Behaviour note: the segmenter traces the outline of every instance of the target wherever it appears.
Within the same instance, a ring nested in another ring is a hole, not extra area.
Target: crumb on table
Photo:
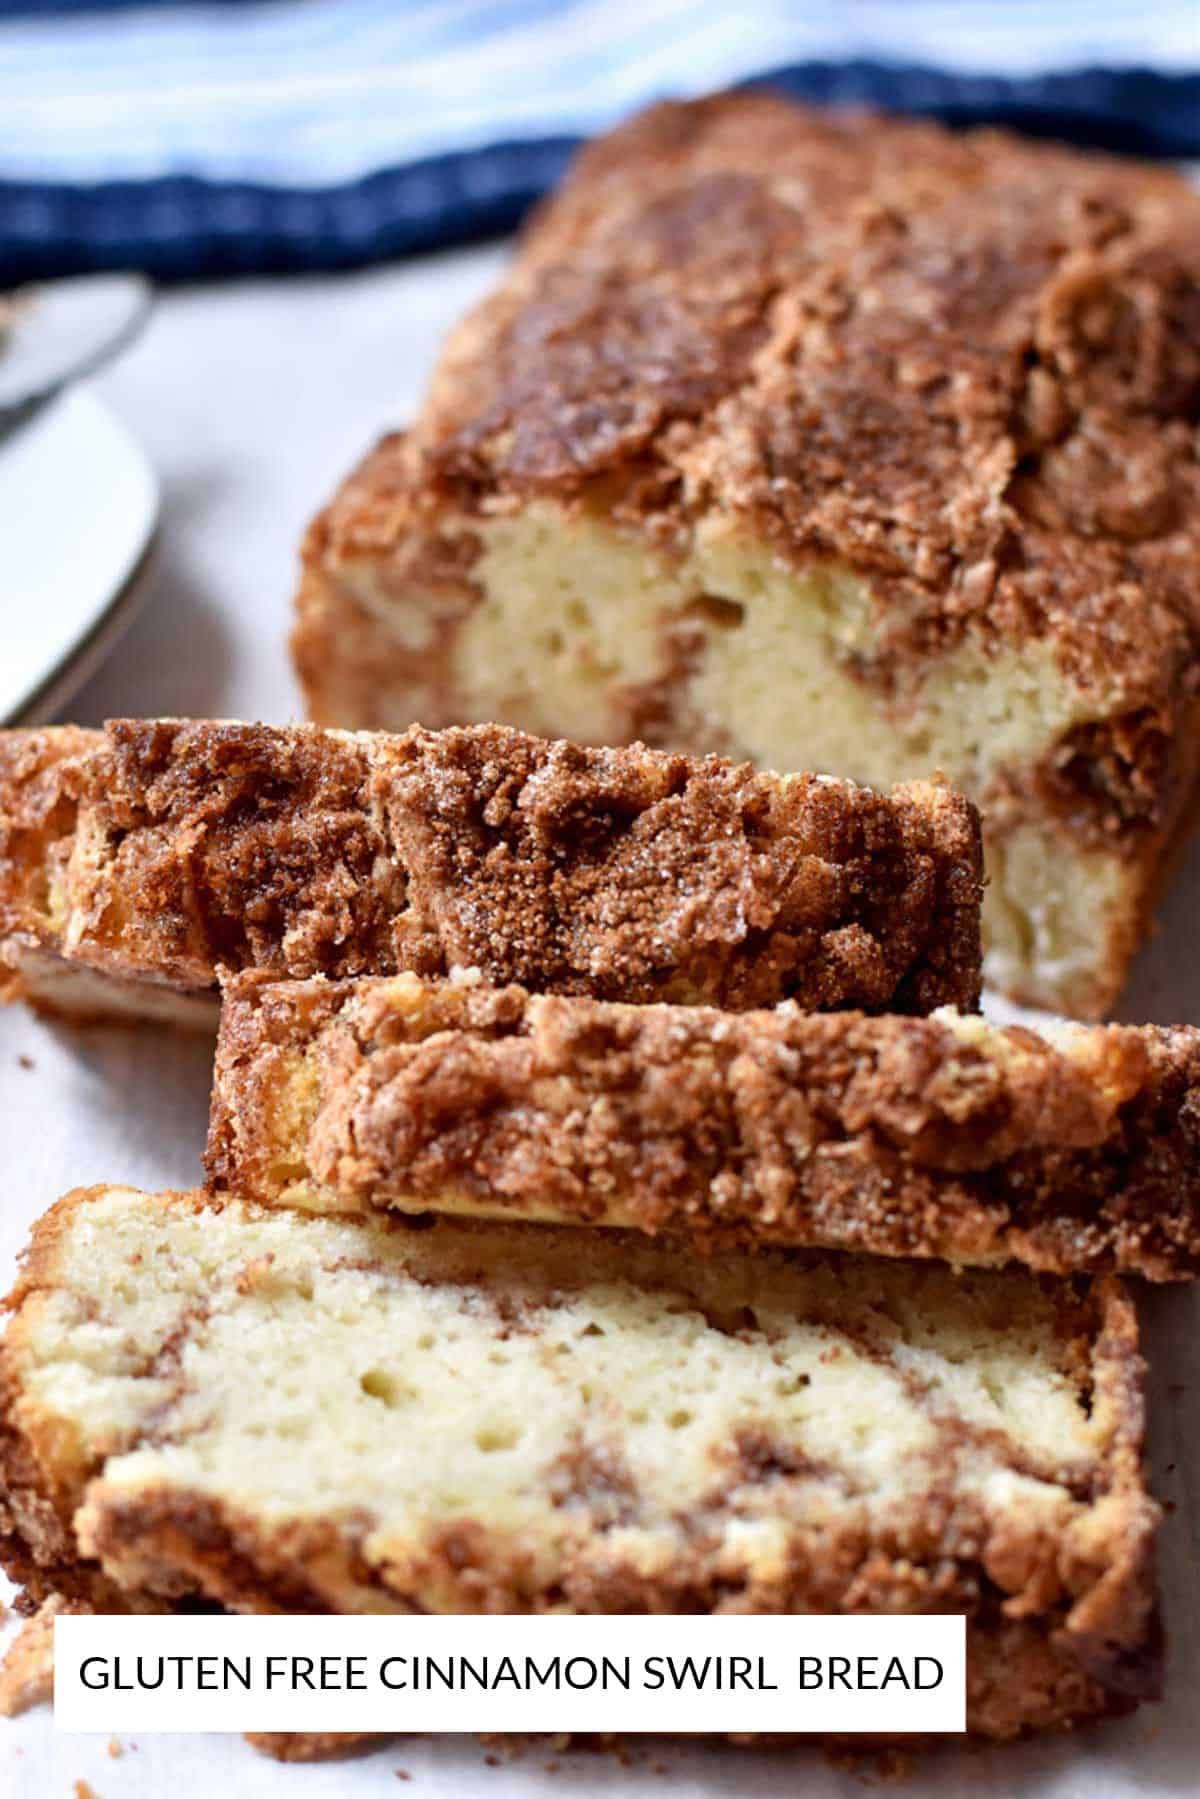
[[[49,1703],[53,1694],[53,1623],[55,1616],[73,1608],[58,1596],[53,1596],[24,1624],[0,1664],[0,1716],[15,1717],[39,1704]]]

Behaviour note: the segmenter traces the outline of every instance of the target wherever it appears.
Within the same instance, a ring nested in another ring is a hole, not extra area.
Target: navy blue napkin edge
[[[0,289],[35,279],[113,268],[139,268],[166,282],[251,274],[331,270],[462,245],[508,231],[560,177],[579,140],[573,136],[502,142],[412,162],[329,187],[297,188],[179,176],[90,184],[0,182]],[[1175,161],[1200,157],[1200,73],[1174,74],[1136,68],[1091,68],[1021,79],[952,74],[925,67],[856,62],[809,62],[778,69],[742,85],[771,88],[811,102],[876,107],[935,119],[956,128],[992,124],[1085,147]]]

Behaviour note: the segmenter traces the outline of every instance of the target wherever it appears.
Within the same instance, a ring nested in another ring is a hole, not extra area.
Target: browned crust
[[[1119,1269],[1166,1281],[1200,1272],[1200,1029],[1083,1026],[1058,1048],[1030,1031],[858,1014],[805,1015],[791,1007],[732,1015],[697,1007],[632,1007],[454,982],[271,983],[250,975],[225,992],[206,1165],[213,1185],[272,1204],[318,1200],[332,1209],[445,1210],[636,1226],[709,1244],[766,1241],[987,1264],[1012,1259],[1055,1274]]]
[[[250,725],[125,720],[96,733],[15,732],[0,737],[0,922],[12,981],[26,952],[56,953],[107,974],[191,990],[212,988],[219,969],[256,968],[298,977],[482,967],[495,981],[630,1000],[699,998],[737,1008],[792,997],[808,1006],[925,1011],[945,1001],[974,1009],[979,992],[980,845],[975,811],[945,787],[916,782],[884,794],[811,776],[773,777],[717,759],[551,743],[495,726],[377,738]],[[49,866],[57,878],[58,915],[45,912]]]
[[[1152,1558],[1159,1514],[1143,1484],[1143,1369],[1132,1302],[1115,1280],[1046,1286],[1070,1376],[1089,1397],[1099,1436],[1074,1521],[1062,1531],[1009,1533],[948,1482],[935,1498],[866,1530],[854,1512],[793,1531],[792,1550],[779,1562],[746,1570],[747,1585],[733,1586],[698,1517],[687,1554],[650,1572],[622,1567],[620,1556],[587,1539],[555,1569],[536,1571],[526,1548],[479,1520],[452,1521],[409,1547],[369,1561],[361,1550],[370,1519],[347,1517],[270,1527],[209,1493],[105,1484],[103,1460],[81,1467],[44,1421],[32,1437],[30,1413],[21,1407],[21,1311],[57,1281],[58,1247],[75,1211],[103,1190],[70,1194],[39,1223],[9,1307],[15,1315],[0,1351],[0,1486],[11,1522],[10,1563],[21,1578],[33,1567],[46,1582],[76,1562],[76,1590],[100,1568],[80,1555],[79,1531],[128,1605],[201,1602],[254,1611],[540,1611],[565,1607],[579,1612],[960,1610],[970,1619],[970,1728],[996,1737],[1119,1711],[1159,1691],[1160,1657]],[[783,1483],[806,1477],[766,1442],[741,1445],[742,1477]],[[498,1232],[434,1224],[433,1231],[452,1230],[484,1267],[494,1267]],[[522,1259],[535,1238],[507,1226],[508,1253]],[[156,1201],[165,1209],[202,1206],[203,1195],[167,1194]],[[936,1454],[949,1467],[953,1448],[949,1435]],[[998,1283],[991,1304],[1009,1305]],[[946,1417],[944,1432],[970,1428]]]
[[[342,1758],[368,1752],[380,1743],[389,1740],[386,1734],[357,1732],[246,1732],[245,1739],[252,1747],[280,1762],[289,1763],[303,1763]]]
[[[653,107],[584,151],[555,199],[535,216],[510,277],[451,337],[421,416],[409,436],[388,438],[310,534],[309,560],[417,558],[443,511],[469,514],[546,493],[570,499],[605,478],[618,520],[665,541],[716,498],[790,558],[819,555],[868,571],[880,581],[891,658],[932,654],[967,631],[989,641],[1050,634],[1080,673],[1109,678],[1118,648],[1127,689],[1170,701],[1188,660],[1196,623],[1200,490],[1191,413],[1200,385],[1200,200],[1181,178],[1159,169],[985,132],[951,134],[925,123],[805,109],[775,96],[741,94]]]
[[[47,939],[45,921],[50,883],[61,872],[75,833],[79,773],[101,746],[101,733],[68,725],[49,730],[0,730],[0,1000],[18,996],[22,986],[13,965],[13,948],[37,948]]]

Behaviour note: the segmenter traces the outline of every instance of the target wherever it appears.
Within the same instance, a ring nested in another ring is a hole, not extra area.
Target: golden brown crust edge
[[[390,1740],[386,1734],[357,1732],[246,1732],[245,1739],[252,1747],[278,1761],[285,1763],[304,1763],[342,1758],[367,1753],[378,1744]]]
[[[1165,1281],[1200,1272],[1200,1030],[1110,1026],[1073,1032],[1057,1046],[1030,1032],[960,1020],[801,1014],[792,1008],[730,1015],[703,1008],[621,1006],[450,982],[271,983],[248,976],[225,991],[206,1162],[212,1185],[271,1204],[316,1204],[319,1209],[445,1211],[637,1227],[706,1244],[769,1242],[988,1264],[1013,1259],[1054,1274],[1122,1270]]]
[[[977,814],[947,788],[914,782],[887,794],[808,776],[777,778],[724,762],[632,748],[594,751],[493,726],[368,739],[299,728],[164,721],[119,721],[72,766],[73,819],[55,849],[58,888],[52,913],[40,898],[3,914],[17,950],[35,944],[98,972],[206,993],[222,967],[302,977],[483,966],[495,980],[638,1000],[699,997],[737,1008],[793,995],[807,1005],[924,1011],[947,1001],[972,1010],[978,1002],[981,859]],[[9,870],[0,863],[0,895],[27,837],[11,829]],[[18,732],[4,742],[11,765],[31,741]]]

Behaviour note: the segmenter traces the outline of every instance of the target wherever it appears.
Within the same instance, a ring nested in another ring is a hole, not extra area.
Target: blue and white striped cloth
[[[1176,156],[1200,154],[1200,10],[1196,0],[1097,5],[1094,0],[1014,0],[992,5],[951,0],[738,0],[284,0],[197,5],[92,0],[0,1],[0,284],[40,273],[134,262],[170,277],[254,268],[336,265],[457,240],[507,226],[558,174],[575,141],[649,99],[770,75],[798,95],[882,104],[964,121],[993,118],[1079,140]]]

